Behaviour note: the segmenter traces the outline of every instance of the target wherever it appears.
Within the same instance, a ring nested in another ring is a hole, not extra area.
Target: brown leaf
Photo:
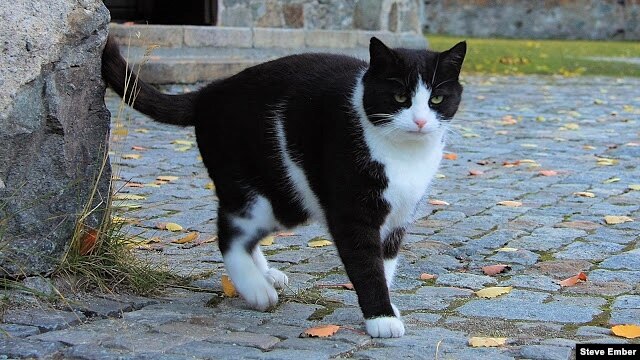
[[[494,265],[490,265],[482,267],[482,271],[487,275],[495,275],[511,269],[512,268],[508,265],[504,264],[498,264]]]
[[[144,151],[148,149],[147,148],[140,146],[132,146],[132,150],[140,151]]]
[[[481,170],[475,169],[471,169],[473,170],[469,170],[469,175],[474,176],[478,176],[483,174],[485,173]]]
[[[520,207],[522,206],[522,202],[518,201],[512,201],[506,200],[508,201],[501,201],[497,203],[499,205],[509,207]]]
[[[197,232],[191,232],[189,233],[183,237],[180,238],[172,241],[172,243],[178,244],[182,244],[189,243],[197,239],[199,235]]]
[[[574,276],[568,278],[559,282],[559,284],[563,287],[568,287],[576,285],[577,283],[583,281],[581,282],[587,281],[587,276],[584,272],[580,272],[580,273]]]
[[[554,170],[543,170],[539,171],[539,174],[543,176],[548,176],[546,177],[554,176],[558,175],[558,172]]]
[[[276,237],[288,237],[294,236],[298,235],[294,232],[282,231],[275,234]]]
[[[456,160],[458,159],[458,155],[454,153],[445,153],[447,154],[443,154],[443,159],[450,160]]]
[[[621,337],[632,339],[640,337],[640,326],[633,324],[629,324],[625,325],[616,325],[611,328],[611,332],[615,335]]]
[[[340,328],[340,326],[334,325],[323,325],[306,329],[299,337],[329,337],[335,334]]]
[[[85,256],[90,254],[95,248],[98,236],[97,230],[93,229],[88,229],[84,235],[81,240],[80,249],[80,255]]]
[[[439,206],[446,206],[451,205],[447,202],[442,200],[438,200],[432,199],[434,200],[429,200],[428,203],[432,205]]]
[[[422,273],[419,278],[421,279],[419,280],[429,280],[436,279],[437,277],[437,275],[426,273]]]
[[[228,275],[222,275],[221,280],[223,291],[226,297],[234,297],[238,296],[236,289]]]
[[[346,283],[338,284],[316,284],[315,287],[322,288],[339,288],[349,290],[354,290],[354,287],[352,283],[350,282]]]

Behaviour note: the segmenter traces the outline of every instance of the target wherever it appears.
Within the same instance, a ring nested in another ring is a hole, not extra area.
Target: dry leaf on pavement
[[[501,295],[511,292],[512,288],[513,287],[510,286],[506,287],[488,287],[474,292],[478,297],[487,298],[494,298]]]
[[[504,264],[498,264],[494,265],[490,265],[482,267],[482,271],[487,275],[495,275],[511,269],[512,268],[508,265]]]
[[[471,337],[469,340],[469,345],[473,347],[494,347],[505,346],[507,338],[487,337]]]
[[[523,203],[519,201],[512,201],[506,200],[508,201],[501,201],[496,204],[508,207],[519,207],[523,205]]]
[[[632,324],[627,324],[625,325],[617,325],[612,327],[611,330],[612,333],[617,336],[626,338],[633,339],[640,337],[640,326]]]
[[[332,242],[324,238],[320,237],[315,237],[308,242],[308,246],[311,247],[322,247],[327,246],[332,244]]]
[[[609,225],[621,224],[627,222],[632,222],[635,220],[634,219],[628,216],[618,216],[608,215],[604,217],[605,223]]]
[[[221,280],[223,291],[226,297],[235,297],[238,295],[234,285],[228,275],[222,275]]]
[[[568,278],[559,282],[559,284],[563,287],[568,287],[576,285],[578,282],[583,281],[587,281],[587,276],[584,272],[580,272],[580,273],[574,276]]]
[[[178,239],[172,241],[172,243],[179,244],[184,244],[189,243],[197,239],[199,235],[197,232],[190,232],[190,233]]]
[[[335,334],[340,328],[340,326],[334,325],[323,325],[306,329],[299,337],[329,337]]]
[[[428,203],[432,205],[439,206],[447,206],[451,204],[447,202],[442,200],[437,200],[433,199],[435,200],[429,200]]]

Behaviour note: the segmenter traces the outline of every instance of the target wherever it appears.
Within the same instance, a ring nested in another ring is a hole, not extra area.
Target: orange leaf
[[[443,158],[449,160],[456,160],[458,159],[458,155],[454,153],[445,153],[447,154],[443,154]]]
[[[632,339],[640,337],[640,326],[631,324],[629,325],[617,325],[612,327],[611,330],[614,335],[627,338]]]
[[[568,287],[576,285],[579,281],[587,281],[587,276],[584,272],[580,272],[580,273],[576,275],[561,281],[558,283],[563,287]]]
[[[275,234],[276,237],[285,237],[296,236],[296,233],[292,232],[283,231]]]
[[[129,183],[125,184],[126,187],[141,188],[145,187],[144,186],[144,184],[137,182],[127,182]]]
[[[82,238],[80,246],[80,255],[85,256],[90,254],[94,249],[96,245],[97,237],[97,231],[94,229],[89,229],[84,235]]]
[[[426,273],[422,273],[420,276],[420,280],[427,280],[436,279],[437,277],[437,275],[430,274]]]
[[[520,165],[520,160],[515,160],[517,161],[504,161],[503,164],[504,167],[512,167]]]
[[[512,268],[508,265],[504,264],[498,264],[494,265],[490,265],[482,267],[482,271],[487,275],[494,275],[504,272],[502,271],[507,271],[511,269]]]
[[[325,325],[306,329],[299,337],[329,337],[335,334],[340,328],[340,326],[334,325]]]
[[[558,172],[554,170],[543,170],[539,171],[539,174],[543,176],[554,176],[558,175]]]
[[[446,206],[451,205],[448,202],[440,200],[429,200],[428,203],[432,205],[441,206]]]
[[[476,176],[484,174],[485,173],[481,170],[473,169],[469,171],[469,175],[474,176]]]
[[[191,232],[185,236],[175,240],[171,241],[172,243],[179,244],[183,244],[191,242],[198,238],[199,234],[196,232]]]
[[[234,285],[228,275],[222,275],[221,280],[223,291],[226,297],[235,297],[238,295]]]
[[[147,148],[140,146],[132,146],[132,150],[142,151],[147,150]]]

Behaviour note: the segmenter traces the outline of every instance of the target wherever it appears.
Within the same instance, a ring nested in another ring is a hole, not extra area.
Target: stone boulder
[[[101,0],[15,0],[0,2],[0,109],[0,276],[10,276],[46,273],[53,269],[68,246],[79,218],[86,208],[94,209],[84,222],[89,226],[97,226],[103,216],[109,193],[110,170],[108,161],[104,162],[108,143],[110,116],[104,104],[105,87],[101,77],[101,52],[107,37],[109,15]]]

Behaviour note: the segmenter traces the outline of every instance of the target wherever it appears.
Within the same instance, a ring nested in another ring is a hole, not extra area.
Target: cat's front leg
[[[332,234],[347,273],[357,293],[359,304],[365,318],[367,333],[373,337],[400,337],[404,335],[405,329],[398,310],[391,304],[385,271],[385,263],[380,238],[379,230],[366,225],[340,224],[332,227]]]

